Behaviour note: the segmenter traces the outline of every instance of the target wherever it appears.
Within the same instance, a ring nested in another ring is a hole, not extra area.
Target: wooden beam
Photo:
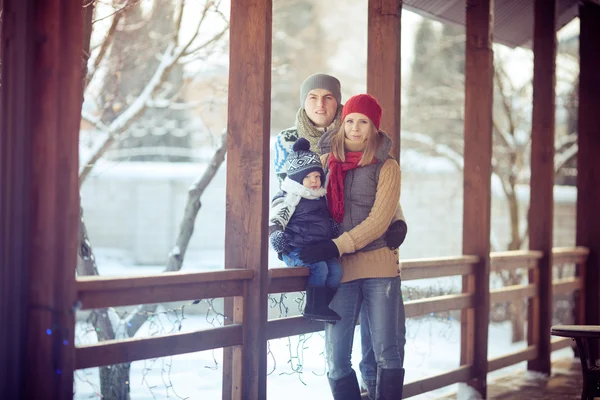
[[[466,0],[466,45],[465,78],[464,196],[463,207],[463,254],[477,255],[481,260],[475,267],[475,275],[463,279],[463,291],[475,294],[475,309],[462,312],[461,331],[461,365],[472,365],[473,374],[468,383],[485,398],[487,393],[486,381],[487,371],[487,349],[490,302],[489,287],[490,261],[490,231],[492,127],[493,75],[493,57],[492,40],[494,0]]]
[[[460,367],[450,371],[423,379],[405,384],[403,391],[403,398],[407,398],[438,389],[455,383],[466,382],[473,376],[472,366],[460,366]]]
[[[554,265],[558,265],[571,263],[576,264],[585,263],[589,255],[589,249],[582,247],[574,247],[570,248],[564,247],[555,247],[552,251],[552,258]]]
[[[529,271],[529,281],[538,286],[538,295],[528,301],[528,323],[527,327],[528,345],[538,347],[537,358],[528,361],[528,369],[546,374],[551,373],[550,346],[550,331],[553,313],[552,284],[553,210],[555,113],[556,52],[557,46],[557,0],[535,0],[534,7],[533,50],[534,55],[531,163],[530,196],[530,204],[536,205],[529,210],[529,249],[539,251],[544,255],[539,261],[538,268]]]
[[[244,281],[252,279],[255,271],[244,269],[234,269],[209,272],[194,273],[174,272],[168,272],[160,275],[137,277],[120,277],[116,278],[102,277],[82,277],[77,280],[77,296],[82,309],[88,309],[153,303],[201,299],[219,297],[242,296]]]
[[[5,0],[3,6],[3,60],[1,172],[1,249],[0,268],[3,272],[3,302],[21,315],[2,312],[2,343],[3,365],[7,360],[14,362],[6,373],[3,366],[1,382],[11,380],[8,388],[2,383],[2,393],[12,398],[47,399],[71,398],[73,394],[75,274],[79,209],[78,176],[78,139],[81,108],[82,73],[81,62],[83,35],[81,2],[66,0]],[[25,376],[36,376],[36,385],[23,385]],[[13,347],[4,354],[6,344]],[[19,331],[20,337],[13,336]]]
[[[503,287],[499,289],[492,290],[490,293],[490,304],[506,302],[521,301],[525,298],[536,296],[538,292],[538,287],[534,284],[527,285],[514,285]]]
[[[574,343],[574,340],[570,338],[552,338],[551,343],[551,350],[554,351],[562,349],[568,347],[573,347]]]
[[[488,360],[488,371],[490,372],[495,371],[499,369],[513,365],[523,361],[527,361],[535,359],[538,353],[538,347],[533,345],[521,350],[520,350],[498,357]]]
[[[297,317],[280,318],[268,321],[267,332],[267,337],[269,340],[274,339],[322,331],[324,330],[324,323],[316,321],[309,320],[301,316],[295,316]]]
[[[584,284],[584,293],[583,297],[585,324],[600,325],[600,214],[597,209],[600,202],[600,186],[597,178],[600,173],[600,163],[598,157],[600,153],[600,87],[600,52],[598,52],[598,39],[600,35],[600,5],[587,2],[580,5],[580,68],[579,91],[577,175],[577,222],[576,245],[589,248],[589,256],[581,277]],[[597,351],[595,357],[600,356]]]
[[[121,339],[101,342],[97,344],[81,346],[76,348],[76,369],[81,369],[129,362],[214,349],[242,344],[242,325],[229,325],[223,327],[186,333],[179,333],[158,337]]]
[[[553,294],[563,294],[572,293],[581,289],[583,285],[580,277],[570,277],[568,278],[558,279],[553,281],[552,286],[553,284]]]
[[[400,91],[401,79],[401,20],[402,0],[368,0],[368,39],[367,70],[367,92],[377,98],[383,110],[380,128],[389,135],[393,142],[391,154],[396,160],[400,161],[400,117],[401,95]]]
[[[272,0],[235,0],[231,2],[230,25],[230,43],[228,117],[226,213],[225,264],[254,270],[254,276],[247,286],[247,295],[242,299],[236,298],[233,311],[229,305],[227,312],[235,323],[243,323],[243,346],[224,354],[223,398],[257,400],[266,398],[267,348],[266,332],[268,305],[268,246],[267,236],[269,167],[272,16]]]
[[[473,294],[460,293],[458,294],[447,295],[408,301],[405,304],[405,308],[406,318],[414,317],[436,313],[471,308],[475,306],[475,299]]]

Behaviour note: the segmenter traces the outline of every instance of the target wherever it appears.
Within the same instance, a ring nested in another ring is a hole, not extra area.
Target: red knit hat
[[[367,94],[360,94],[351,97],[347,100],[343,108],[342,115],[342,122],[348,114],[355,113],[360,113],[366,115],[373,123],[378,130],[379,128],[382,114],[382,110],[376,99],[372,96]]]

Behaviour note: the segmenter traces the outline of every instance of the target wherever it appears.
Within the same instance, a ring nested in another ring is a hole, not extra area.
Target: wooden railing
[[[113,278],[91,277],[79,278],[77,282],[77,293],[81,309],[87,309],[199,299],[241,296],[247,295],[246,287],[249,281],[254,278],[254,272],[246,269],[229,269],[203,273],[167,273],[159,275],[130,278]],[[76,347],[76,369],[115,364],[164,356],[242,345],[242,324],[232,324],[222,327],[199,331],[147,338],[105,341],[97,344]],[[408,260],[402,262],[402,281],[442,277],[474,275],[474,266],[479,262],[478,257],[466,255],[457,257]],[[475,299],[473,293],[460,293],[408,301],[405,303],[406,317],[414,317],[434,313],[473,308]],[[408,397],[434,390],[454,383],[465,382],[473,376],[470,365],[462,365],[457,368],[438,375],[405,384],[404,396]],[[269,270],[269,293],[276,293],[300,291],[305,288],[308,268],[278,268]],[[312,322],[298,316],[267,321],[267,338],[272,339],[319,331],[323,329],[323,324]],[[511,251],[491,254],[491,271],[522,269],[536,269],[542,253],[534,251]],[[491,303],[516,301],[537,296],[537,284],[526,284],[490,290]],[[522,350],[488,360],[488,372],[538,357],[538,346],[529,346]],[[583,248],[554,248],[553,253],[553,264],[585,264],[589,250]],[[567,293],[583,289],[580,277],[570,277],[552,282],[554,293]],[[552,351],[571,345],[569,339],[552,340]],[[537,310],[537,312],[552,312],[552,310]]]

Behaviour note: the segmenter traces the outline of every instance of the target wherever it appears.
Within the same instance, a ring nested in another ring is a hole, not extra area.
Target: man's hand
[[[298,255],[299,258],[303,263],[310,264],[317,262],[339,257],[339,252],[337,247],[332,240],[328,240],[314,245],[307,246],[301,249]]]
[[[387,246],[391,249],[395,249],[399,247],[404,241],[407,233],[407,226],[405,222],[401,220],[398,220],[393,223],[389,227],[385,234],[385,241]]]

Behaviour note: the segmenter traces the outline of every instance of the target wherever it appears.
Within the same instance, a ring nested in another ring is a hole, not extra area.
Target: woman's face
[[[345,136],[348,140],[355,142],[363,142],[368,139],[371,130],[371,126],[370,119],[366,115],[359,113],[352,113],[348,114],[344,120],[344,124]]]

